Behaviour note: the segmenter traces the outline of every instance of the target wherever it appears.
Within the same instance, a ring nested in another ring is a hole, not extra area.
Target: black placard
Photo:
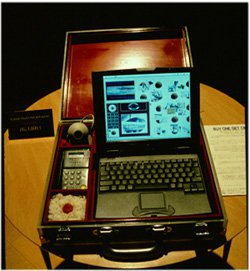
[[[52,109],[47,109],[45,110],[20,111],[15,112],[10,116],[9,127],[9,139],[22,139],[26,138],[47,137],[54,136],[53,118],[52,113]]]

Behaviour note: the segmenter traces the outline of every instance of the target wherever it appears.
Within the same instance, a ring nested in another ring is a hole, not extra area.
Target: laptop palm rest
[[[124,218],[147,217],[159,216],[160,217],[165,216],[188,215],[198,214],[211,213],[211,208],[206,193],[202,193],[194,195],[192,194],[185,194],[181,191],[154,191],[152,192],[136,192],[126,193],[128,192],[120,193],[104,193],[98,194],[96,210],[95,214],[96,218]]]

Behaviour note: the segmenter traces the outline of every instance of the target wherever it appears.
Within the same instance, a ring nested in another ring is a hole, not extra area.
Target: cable
[[[85,124],[86,123],[91,123],[90,131],[92,131],[92,130],[94,126],[95,118],[93,114],[89,114],[85,115],[82,119],[81,122]],[[91,119],[88,118],[91,117]]]

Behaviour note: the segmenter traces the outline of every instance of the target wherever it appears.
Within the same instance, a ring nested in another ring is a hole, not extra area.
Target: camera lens
[[[74,136],[75,139],[81,139],[83,135],[81,131],[77,130],[79,131],[75,131]]]

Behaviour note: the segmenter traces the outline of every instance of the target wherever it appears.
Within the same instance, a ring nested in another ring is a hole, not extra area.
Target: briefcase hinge
[[[56,240],[57,241],[70,241],[71,239],[71,229],[67,226],[63,226],[59,228],[57,233]]]
[[[209,232],[207,223],[203,222],[199,222],[195,224],[195,235],[198,237],[202,237],[210,235],[210,232]]]

